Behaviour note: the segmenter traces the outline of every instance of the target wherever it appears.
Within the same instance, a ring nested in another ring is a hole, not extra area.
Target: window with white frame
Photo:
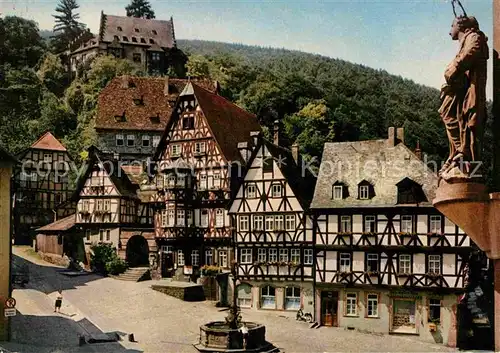
[[[192,210],[186,210],[185,212],[187,221],[187,225],[193,225],[194,221],[193,217],[193,213]]]
[[[171,209],[167,211],[167,226],[174,226],[175,224],[175,210]]]
[[[199,266],[199,250],[192,250],[191,257],[191,262],[192,266]]]
[[[226,250],[220,250],[218,253],[218,260],[219,266],[224,267],[222,268],[226,268],[228,267],[228,263],[227,252]]]
[[[178,250],[177,255],[177,264],[180,266],[184,266],[185,262],[183,250]]]
[[[399,257],[399,273],[406,274],[410,274],[411,272],[411,256],[408,254],[400,254]]]
[[[90,201],[88,200],[83,200],[82,203],[82,211],[87,212],[90,210]]]
[[[214,173],[213,176],[213,187],[216,188],[220,188],[221,186],[221,177],[220,173]]]
[[[106,230],[106,238],[105,238],[108,243],[111,239],[110,230]]]
[[[270,231],[274,230],[274,216],[270,215],[266,215],[268,216],[265,216],[265,227],[266,231]]]
[[[185,224],[185,211],[182,209],[177,209],[177,218],[176,225],[179,226],[184,226]]]
[[[296,228],[296,216],[294,215],[286,215],[285,218],[285,229],[288,231],[294,231]]]
[[[149,147],[150,145],[150,136],[148,135],[143,135],[142,138],[142,146],[145,147]]]
[[[378,295],[376,294],[368,294],[367,297],[367,316],[370,317],[378,317]]]
[[[277,257],[277,249],[275,248],[270,248],[269,251],[269,262],[277,262],[278,258]]]
[[[441,300],[436,298],[430,298],[429,301],[429,309],[428,322],[440,322],[441,314]]]
[[[179,144],[172,144],[171,149],[171,156],[173,157],[177,157],[181,155],[181,145]]]
[[[296,287],[286,287],[285,292],[285,310],[296,310],[300,309],[301,303],[300,304],[301,299],[300,288]]]
[[[284,229],[284,224],[283,219],[284,221],[284,216],[282,215],[276,215],[274,221],[274,230],[280,231]]]
[[[237,291],[238,295],[237,296],[238,306],[241,307],[246,308],[250,308],[252,305],[252,287],[249,285],[244,283],[239,285],[238,284]]]
[[[199,175],[199,179],[198,188],[200,190],[206,190],[207,188],[207,175],[203,173]]]
[[[211,265],[213,264],[213,253],[212,249],[206,249],[205,252],[205,264],[210,266]]]
[[[196,142],[195,145],[195,154],[201,154],[205,153],[206,149],[206,143],[204,142]]]
[[[218,227],[222,227],[224,224],[224,214],[222,209],[217,209],[216,212],[215,226]]]
[[[378,272],[379,270],[379,254],[369,253],[367,255],[367,261],[366,266],[367,266],[366,270],[369,272]]]
[[[401,227],[400,231],[403,233],[413,233],[413,216],[411,215],[402,215],[401,218]]]
[[[135,145],[135,135],[130,134],[128,135],[127,136],[127,146],[131,147]]]
[[[352,231],[351,215],[342,215],[340,221],[341,219],[340,226],[340,232],[343,233],[351,233]]]
[[[203,227],[208,227],[208,210],[204,209],[201,210],[200,219],[200,226]]]
[[[111,200],[107,199],[105,200],[104,201],[104,211],[109,211],[107,212],[111,211]]]
[[[99,230],[99,241],[102,242],[104,241],[104,230],[100,229],[102,230]]]
[[[341,185],[334,185],[333,188],[332,194],[332,198],[335,200],[339,200],[343,199],[343,186]]]
[[[161,137],[159,136],[153,136],[152,139],[152,145],[153,147],[157,147],[159,144]]]
[[[104,200],[97,200],[97,205],[96,210],[98,211],[102,211],[104,208]]]
[[[275,309],[276,307],[275,288],[270,286],[266,286],[261,288],[261,307],[267,309]]]
[[[273,184],[272,187],[272,197],[282,197],[282,188],[281,184]]]
[[[291,249],[290,252],[290,260],[292,263],[299,264],[300,262],[300,249]]]
[[[357,293],[346,293],[346,311],[345,315],[348,316],[357,316]]]
[[[124,144],[124,136],[121,134],[117,134],[115,137],[116,146],[123,146]]]
[[[250,184],[246,185],[246,197],[249,198],[255,198],[256,196],[256,185],[254,184]]]
[[[244,248],[239,250],[240,252],[240,263],[243,264],[251,264],[252,262],[252,249],[248,249]]]
[[[256,231],[260,231],[264,230],[263,223],[263,216],[257,215],[255,216],[253,216],[253,230]]]
[[[240,227],[240,231],[248,231],[249,229],[249,216],[240,216],[240,221],[239,223]]]
[[[428,273],[439,274],[441,273],[441,255],[428,255]]]
[[[369,186],[367,185],[360,185],[359,188],[359,199],[364,200],[370,199],[369,198]]]
[[[50,154],[44,154],[44,163],[52,163],[52,155]]]
[[[266,262],[267,258],[267,249],[265,248],[259,248],[258,251],[258,261],[261,262]]]
[[[440,234],[442,231],[442,220],[440,215],[432,215],[430,216],[429,229],[430,227],[429,232],[431,233]]]
[[[304,249],[304,265],[312,265],[313,263],[313,250],[311,249]]]
[[[37,180],[38,175],[36,171],[33,171],[30,176],[31,177],[31,181],[32,181],[36,182]]]
[[[376,217],[371,215],[365,215],[364,218],[364,232],[369,233],[373,233],[377,231],[376,222]]]
[[[279,261],[282,262],[288,262],[288,249],[279,248]]]
[[[351,254],[349,253],[340,253],[340,257],[339,270],[341,272],[350,272],[351,270]]]

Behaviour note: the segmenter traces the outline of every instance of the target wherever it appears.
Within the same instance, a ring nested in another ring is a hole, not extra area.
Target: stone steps
[[[149,268],[145,267],[138,267],[136,268],[130,268],[125,272],[117,276],[111,276],[111,277],[119,280],[128,281],[138,282],[142,280],[149,279]]]

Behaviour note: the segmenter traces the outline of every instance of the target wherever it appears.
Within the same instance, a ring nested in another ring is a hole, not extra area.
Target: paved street
[[[30,258],[30,270],[31,280],[26,289],[16,289],[14,293],[21,316],[15,318],[13,324],[13,337],[16,342],[37,345],[38,349],[33,352],[174,352],[196,352],[192,345],[198,338],[200,325],[209,321],[222,320],[226,314],[209,302],[188,303],[149,289],[149,282],[136,283],[92,276],[72,278],[61,275],[55,266]],[[294,313],[272,312],[259,312],[247,310],[243,312],[244,320],[266,324],[267,338],[283,352],[376,352],[435,352],[452,350],[443,346],[420,342],[412,337],[385,335],[381,336],[334,328],[309,329],[308,324],[295,321]],[[77,334],[89,332],[117,332],[128,334],[133,332],[138,343],[121,342],[78,347]],[[64,302],[61,315],[53,313],[55,290],[63,288]],[[13,254],[25,256],[20,249],[15,249]],[[15,262],[20,263],[24,260],[17,257]]]

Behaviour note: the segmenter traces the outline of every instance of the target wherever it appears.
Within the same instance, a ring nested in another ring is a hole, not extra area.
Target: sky
[[[450,40],[449,31],[453,16],[450,0],[277,0],[196,0],[150,0],[157,19],[174,18],[176,39],[196,39],[293,49],[342,59],[405,77],[426,85],[439,88],[443,82],[444,69],[458,51],[458,42]],[[16,15],[35,20],[42,29],[51,29],[54,24],[52,15],[58,0],[0,0],[0,16]],[[101,9],[106,14],[125,15],[125,7],[130,0],[79,0],[81,20],[95,33],[98,29]],[[492,47],[492,0],[461,0],[468,14],[476,16],[481,28],[489,38],[488,44]],[[491,99],[492,81],[489,77],[488,95]]]

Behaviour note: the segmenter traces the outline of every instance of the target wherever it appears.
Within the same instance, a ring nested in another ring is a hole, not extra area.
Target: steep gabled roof
[[[69,230],[75,226],[75,214],[66,217],[58,220],[54,222],[37,229],[36,231],[40,233],[41,233],[48,232],[46,233],[54,232],[58,232],[65,231]]]
[[[99,96],[98,111],[95,123],[96,129],[107,130],[130,130],[153,131],[163,131],[169,120],[175,101],[186,85],[189,80],[181,79],[176,79],[145,77],[121,76],[113,79],[101,92]],[[206,80],[200,80],[196,82],[207,89],[213,89],[213,84]]]
[[[103,153],[95,147],[91,146],[88,151],[89,153],[88,160],[85,168],[85,172],[81,175],[77,182],[77,187],[73,195],[72,200],[78,200],[80,193],[84,187],[87,179],[88,179],[92,172],[99,163],[101,162],[111,181],[114,185],[121,196],[137,197],[136,191],[139,187],[138,185],[133,183],[129,178],[127,174],[122,168],[118,160],[114,159],[110,156]]]
[[[20,163],[18,159],[11,154],[5,149],[1,146],[0,147],[0,162],[6,162],[12,164],[18,164]]]
[[[31,148],[39,149],[43,150],[64,151],[66,151],[66,148],[61,143],[61,142],[54,137],[51,132],[47,132],[39,138],[36,142],[31,145]]]
[[[392,207],[397,206],[398,194],[397,184],[404,178],[408,178],[421,186],[427,200],[433,200],[438,180],[437,174],[432,172],[413,152],[402,143],[391,146],[387,140],[371,140],[367,141],[329,143],[325,144],[319,173],[311,208],[320,209],[357,207]],[[375,194],[372,198],[365,200],[358,199],[358,184],[364,180],[368,180],[373,186]],[[332,185],[337,181],[342,181],[348,189],[348,195],[343,199],[332,199]],[[418,206],[432,206],[431,202],[422,202]]]
[[[163,48],[172,48],[176,46],[176,41],[174,31],[173,18],[167,21],[163,20],[139,18],[123,16],[107,15],[103,14],[105,17],[105,28],[100,30],[103,34],[102,41],[107,42],[112,42],[117,35],[120,42],[128,44],[149,46],[154,43]],[[123,40],[123,36],[127,37],[128,41]],[[131,39],[136,37],[136,43]],[[145,39],[145,43],[141,42],[141,39]],[[154,41],[151,44],[150,40]]]
[[[255,131],[262,131],[261,127],[256,116],[239,107],[225,98],[219,95],[209,91],[196,83],[191,81],[184,89],[177,102],[176,107],[179,103],[180,99],[185,96],[194,95],[199,107],[202,111],[216,141],[220,147],[225,158],[229,162],[242,160],[237,146],[239,142],[250,141],[250,132]],[[157,160],[161,154],[167,142],[166,140],[167,132],[175,119],[171,119],[156,151],[154,159]]]

